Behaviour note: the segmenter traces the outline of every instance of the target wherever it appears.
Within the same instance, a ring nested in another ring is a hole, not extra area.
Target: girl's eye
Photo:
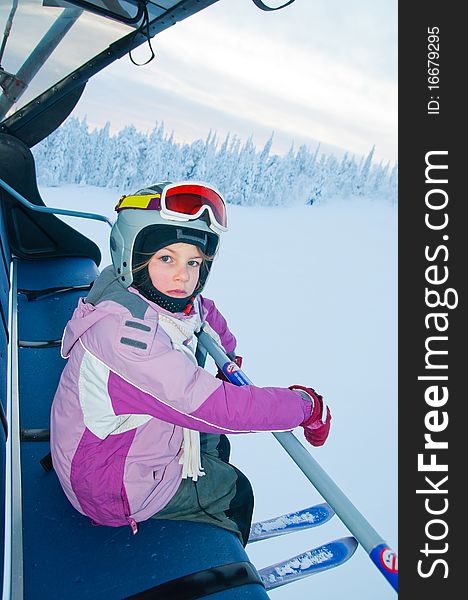
[[[168,255],[162,255],[164,256],[159,257],[159,261],[160,260],[165,263],[169,263],[171,261],[171,257]]]
[[[194,267],[200,267],[201,263],[201,261],[193,260],[191,260],[188,262],[189,266]]]

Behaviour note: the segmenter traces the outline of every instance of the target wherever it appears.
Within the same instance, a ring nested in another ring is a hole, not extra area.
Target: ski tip
[[[358,545],[357,541],[352,535],[334,540],[283,561],[264,568],[258,571],[267,591],[333,568],[341,565],[348,561],[354,554]]]
[[[315,506],[319,507],[323,508],[323,510],[327,511],[328,515],[328,520],[332,518],[335,514],[335,512],[333,508],[326,502],[322,503]]]
[[[347,537],[340,538],[335,541],[340,542],[346,547],[348,551],[348,555],[345,561],[352,557],[356,550],[359,544],[355,537],[351,536],[345,536]]]

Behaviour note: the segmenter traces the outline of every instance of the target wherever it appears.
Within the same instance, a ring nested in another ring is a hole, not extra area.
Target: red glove
[[[331,417],[330,411],[324,402],[322,396],[316,393],[314,389],[305,387],[298,385],[292,385],[289,389],[300,392],[303,397],[307,394],[307,399],[311,399],[312,407],[311,416],[300,425],[304,428],[304,434],[307,441],[314,446],[322,446],[325,442],[329,434]]]
[[[215,377],[223,381],[229,382],[228,378],[225,375],[222,370],[218,367],[218,371]],[[236,356],[232,359],[231,360],[240,368],[241,368],[243,360],[244,359],[240,356]]]

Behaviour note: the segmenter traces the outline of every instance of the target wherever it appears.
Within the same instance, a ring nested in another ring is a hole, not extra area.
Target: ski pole
[[[396,591],[398,591],[398,562],[397,555],[364,517],[300,442],[291,432],[273,432],[274,436],[288,454],[331,507],[368,554],[373,563],[381,572]],[[197,334],[198,342],[206,352],[210,355],[226,376],[230,382],[236,385],[252,385],[251,381],[245,374],[228,356],[212,337],[202,330]]]

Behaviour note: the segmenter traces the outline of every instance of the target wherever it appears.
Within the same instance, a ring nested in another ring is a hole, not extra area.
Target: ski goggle
[[[165,186],[161,193],[146,194],[130,196],[122,196],[115,209],[119,213],[122,209],[132,208],[154,210],[158,210],[164,219],[179,221],[188,221],[198,219],[206,210],[210,219],[210,226],[213,230],[222,232],[227,231],[227,212],[224,200],[220,194],[212,188],[199,183],[181,184],[176,183]]]

